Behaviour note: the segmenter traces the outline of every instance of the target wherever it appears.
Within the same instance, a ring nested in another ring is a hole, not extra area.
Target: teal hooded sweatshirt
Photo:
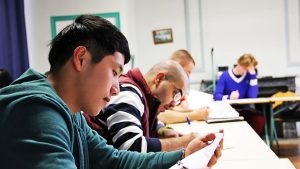
[[[107,144],[105,139],[100,136],[88,126],[85,120],[80,112],[72,115],[68,107],[48,82],[45,75],[38,73],[30,68],[18,79],[9,86],[0,90],[0,168],[4,169],[8,168],[15,169],[71,169],[75,168],[82,169],[103,169],[126,168],[130,169],[143,168],[153,168],[157,169],[162,168],[168,168],[181,159],[182,151],[153,153],[141,153],[126,151],[120,151]]]

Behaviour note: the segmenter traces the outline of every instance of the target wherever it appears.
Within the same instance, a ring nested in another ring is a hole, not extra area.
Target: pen
[[[189,117],[187,115],[186,119],[192,133],[193,133],[193,131]]]

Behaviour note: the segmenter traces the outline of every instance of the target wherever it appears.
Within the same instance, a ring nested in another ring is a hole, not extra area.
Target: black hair
[[[0,88],[2,88],[9,85],[13,80],[13,79],[9,72],[6,70],[2,68],[0,68]]]
[[[130,52],[127,39],[115,26],[108,21],[98,16],[88,15],[82,15],[77,17],[74,22],[66,27],[54,38],[50,44],[49,60],[50,66],[50,72],[58,72],[60,69],[71,57],[75,48],[79,46],[85,46],[91,54],[93,63],[97,63],[101,61],[105,56],[110,55],[117,51],[123,54],[125,58],[125,64],[129,62],[130,58]]]

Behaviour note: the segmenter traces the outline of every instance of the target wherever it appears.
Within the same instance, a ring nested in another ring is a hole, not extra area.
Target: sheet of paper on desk
[[[197,109],[203,107],[209,107],[210,109],[210,113],[208,118],[226,118],[237,117],[240,115],[239,114],[236,110],[232,108],[230,104],[226,103],[227,102],[215,101],[213,100],[213,96],[209,94],[193,90],[191,90],[188,97],[189,107],[189,108],[193,109]]]
[[[188,156],[182,160],[181,161],[181,162],[174,165],[169,169],[180,169],[184,168],[195,169],[200,169],[206,167],[209,161],[214,153],[215,150],[219,144],[223,137],[223,133],[215,133],[216,135],[216,137],[211,144]]]
[[[209,106],[211,111],[208,118],[224,118],[239,117],[239,113],[227,103],[223,102],[214,102],[210,105]]]

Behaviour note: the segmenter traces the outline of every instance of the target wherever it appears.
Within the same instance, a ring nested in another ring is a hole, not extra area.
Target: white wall
[[[137,44],[136,57],[136,66],[141,68],[142,72],[145,72],[150,69],[153,64],[157,63],[162,60],[168,59],[172,52],[179,48],[186,48],[184,17],[183,0],[141,0],[135,0],[135,10],[136,16],[135,20],[136,24],[136,40]],[[153,30],[162,29],[166,28],[172,28],[173,36],[173,43],[168,43],[155,45],[153,41],[152,32]]]
[[[192,75],[192,81],[198,82],[202,79],[211,79],[212,71],[212,66],[210,54],[211,47],[214,47],[214,66],[226,65],[231,66],[235,63],[237,58],[244,53],[251,53],[255,55],[259,62],[258,68],[260,76],[273,76],[300,75],[300,63],[299,18],[298,14],[299,10],[299,5],[297,0],[188,0],[112,0],[108,1],[100,0],[91,0],[87,1],[73,0],[26,0],[25,4],[26,24],[28,32],[27,36],[28,40],[30,61],[30,66],[40,71],[45,71],[49,68],[47,59],[48,49],[47,45],[50,41],[51,34],[50,27],[50,16],[61,15],[72,15],[84,13],[93,13],[120,12],[121,24],[121,29],[124,34],[128,38],[131,50],[135,57],[135,66],[141,68],[142,72],[146,71],[154,64],[164,59],[167,59],[174,50],[181,48],[185,48],[191,51],[197,62],[197,69]],[[153,41],[152,32],[155,29],[172,28],[174,41],[173,43],[154,45]],[[300,92],[300,81],[297,77],[298,92]]]
[[[102,0],[89,0],[85,1],[79,0],[25,0],[25,14],[28,44],[30,67],[34,68],[39,71],[44,72],[49,70],[48,57],[49,48],[48,45],[51,39],[50,18],[52,16],[76,15],[81,14],[105,13],[114,12],[119,12],[121,21],[121,30],[129,40],[134,42],[134,39],[129,38],[132,37],[128,35],[132,29],[132,22],[128,19],[133,12],[129,11],[131,2],[130,0],[125,1],[113,0],[108,1]]]
[[[285,12],[284,0],[255,0],[251,1],[241,0],[229,0],[225,1],[215,0],[201,0],[202,13],[203,37],[205,54],[204,54],[206,66],[208,64],[208,69],[206,69],[206,73],[211,75],[211,70],[210,49],[214,47],[214,66],[228,66],[232,67],[238,57],[244,53],[251,53],[255,55],[259,62],[258,68],[259,72],[259,76],[274,76],[299,75],[300,69],[300,64],[294,66],[293,68],[288,65],[287,54],[287,50]]]
[[[203,16],[204,34],[205,48],[215,47],[215,65],[227,65],[231,66],[235,63],[237,58],[244,53],[251,53],[255,55],[259,62],[258,68],[260,76],[271,75],[277,76],[280,75],[284,75],[287,73],[286,68],[286,55],[284,16],[284,7],[283,0],[254,0],[250,1],[242,0],[226,0],[226,2],[218,0],[203,0]],[[274,66],[280,69],[285,71],[274,71]]]

